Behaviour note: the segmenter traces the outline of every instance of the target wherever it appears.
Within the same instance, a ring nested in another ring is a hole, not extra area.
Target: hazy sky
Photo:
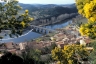
[[[29,4],[27,3],[31,4],[33,3],[36,4],[67,4],[74,3],[76,1],[74,0],[19,0],[20,3],[25,3]]]

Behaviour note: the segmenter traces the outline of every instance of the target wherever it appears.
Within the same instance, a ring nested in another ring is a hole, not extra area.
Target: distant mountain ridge
[[[56,16],[67,13],[68,14],[73,13],[77,13],[77,9],[76,8],[75,3],[71,4],[66,4],[62,5],[64,4],[59,5],[55,4],[27,4],[19,3],[19,4],[23,9],[24,10],[28,9],[29,10],[29,14],[33,16],[37,19],[38,18],[43,18],[52,16]]]
[[[20,6],[25,8],[29,6],[35,7],[40,8],[38,7],[45,8],[47,7],[47,8],[59,6],[66,7],[75,7],[75,3],[71,4],[27,4],[19,3]]]

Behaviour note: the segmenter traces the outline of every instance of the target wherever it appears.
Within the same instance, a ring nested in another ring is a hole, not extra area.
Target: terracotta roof
[[[14,44],[14,48],[19,49],[20,49],[19,44]]]
[[[63,42],[64,41],[60,41],[56,42],[56,44],[62,44]]]
[[[8,49],[10,49],[14,48],[14,46],[13,42],[7,42],[9,43],[5,43],[5,47]]]
[[[37,44],[32,47],[35,49],[42,49],[44,46],[41,44]]]
[[[88,39],[84,39],[85,43],[87,44],[91,42],[91,39],[87,38]]]

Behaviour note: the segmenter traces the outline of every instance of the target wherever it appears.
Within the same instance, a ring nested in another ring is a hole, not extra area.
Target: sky
[[[17,0],[21,3],[32,4],[68,4],[75,3],[75,0]]]

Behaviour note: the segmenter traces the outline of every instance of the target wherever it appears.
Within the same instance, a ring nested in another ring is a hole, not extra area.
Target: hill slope
[[[48,17],[52,16],[56,16],[67,13],[69,14],[72,13],[77,13],[77,10],[75,4],[69,4],[63,5],[49,4],[43,5],[45,4],[25,4],[19,3],[20,6],[23,7],[23,10],[28,9],[29,10],[29,14],[32,15],[35,19]]]

